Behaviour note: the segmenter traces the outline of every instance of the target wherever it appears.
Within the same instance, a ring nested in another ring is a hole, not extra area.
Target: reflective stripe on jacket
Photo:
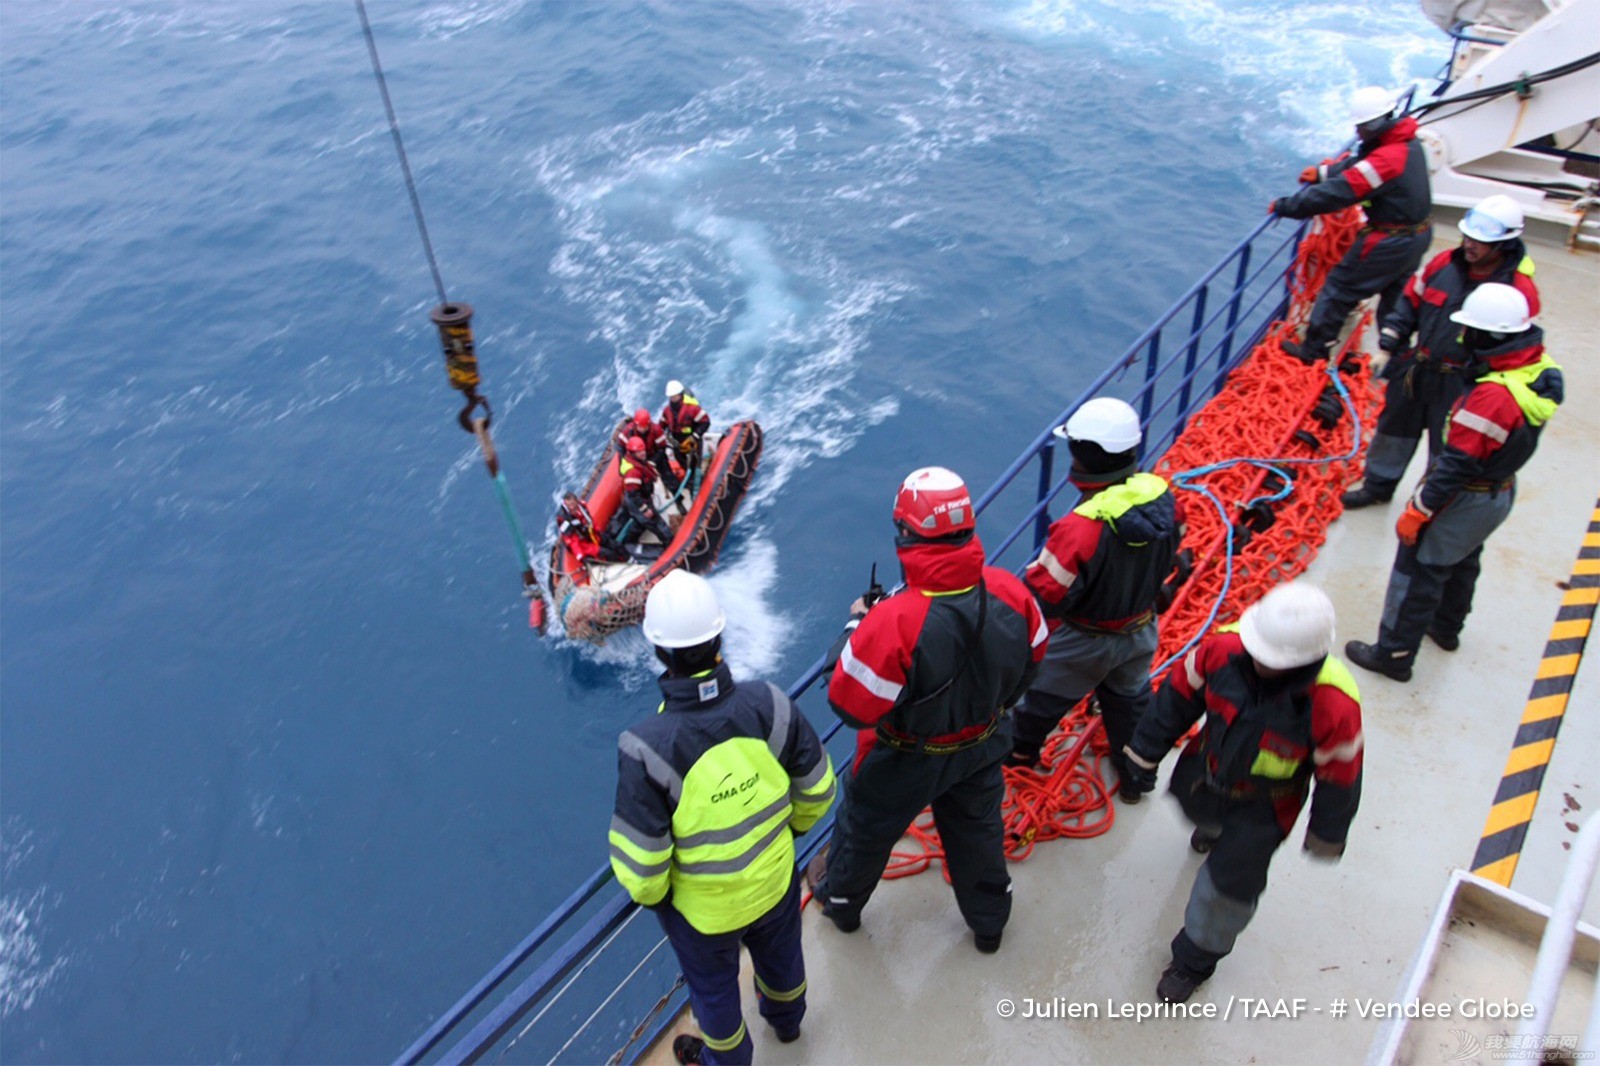
[[[654,484],[660,477],[650,464],[638,462],[629,457],[620,460],[618,470],[621,479],[623,491],[630,493],[644,491],[648,500]]]
[[[1543,427],[1565,396],[1561,369],[1544,351],[1542,330],[1532,326],[1495,349],[1479,354],[1491,368],[1453,407],[1445,428],[1443,450],[1428,470],[1417,493],[1422,507],[1433,513],[1444,507],[1470,482],[1506,482],[1534,455]]]
[[[1403,116],[1372,142],[1363,142],[1356,155],[1342,157],[1327,168],[1325,180],[1306,186],[1296,193],[1276,201],[1276,213],[1288,218],[1301,219],[1337,211],[1361,202],[1371,226],[1417,226],[1429,219],[1433,205],[1425,150],[1416,139],[1417,121]]]
[[[709,935],[744,928],[782,900],[792,879],[795,857],[792,834],[810,829],[832,804],[836,785],[831,763],[810,723],[781,690],[762,682],[736,684],[725,663],[692,678],[663,677],[659,683],[666,698],[658,716],[623,733],[618,742],[618,787],[609,837],[612,869],[633,900],[649,906],[667,900],[695,928]]]
[[[1383,331],[1398,336],[1403,347],[1409,347],[1412,336],[1418,357],[1458,368],[1467,361],[1460,342],[1462,327],[1449,319],[1479,285],[1490,282],[1512,285],[1527,298],[1531,316],[1538,316],[1541,304],[1534,278],[1535,266],[1520,238],[1509,242],[1494,270],[1474,278],[1460,246],[1437,254],[1418,274],[1409,279],[1403,296],[1382,324]]]
[[[659,422],[664,432],[675,441],[680,443],[689,437],[703,434],[709,429],[710,421],[708,414],[693,394],[686,391],[680,404],[675,405],[669,401],[664,407]]]
[[[838,716],[858,731],[857,766],[874,743],[880,723],[899,738],[953,745],[980,735],[1004,708],[1012,706],[1025,692],[1044,656],[1049,634],[1037,603],[1018,578],[1003,569],[985,566],[982,544],[975,535],[963,543],[921,541],[897,549],[908,587],[874,606],[843,643],[828,688],[828,701]]]

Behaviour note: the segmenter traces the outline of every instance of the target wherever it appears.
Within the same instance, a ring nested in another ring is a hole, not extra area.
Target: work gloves
[[[1400,542],[1410,547],[1416,545],[1423,529],[1433,516],[1432,512],[1427,510],[1413,497],[1407,504],[1396,524],[1396,531]]]

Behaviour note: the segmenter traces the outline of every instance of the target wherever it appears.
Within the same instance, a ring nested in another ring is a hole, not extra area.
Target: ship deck
[[[992,957],[977,954],[947,886],[936,873],[881,884],[856,934],[842,935],[811,906],[804,915],[810,1010],[799,1042],[777,1044],[747,999],[747,1015],[762,1063],[979,1061],[1166,1062],[1352,1062],[1365,1058],[1381,1023],[1358,1012],[1359,1001],[1394,999],[1453,870],[1471,866],[1535,678],[1553,669],[1543,658],[1567,583],[1596,512],[1600,479],[1600,256],[1570,253],[1558,243],[1535,243],[1548,347],[1566,369],[1568,397],[1521,478],[1515,510],[1486,547],[1475,612],[1453,655],[1426,643],[1411,683],[1401,684],[1359,670],[1367,740],[1364,797],[1345,858],[1336,866],[1310,861],[1298,851],[1304,820],[1278,855],[1255,921],[1192,1004],[1215,1003],[1217,1018],[1129,1018],[1123,1005],[1151,1004],[1199,862],[1186,846],[1190,827],[1162,791],[1137,806],[1118,808],[1112,829],[1095,839],[1046,843],[1013,868],[1015,905],[1002,949]],[[1510,887],[1545,903],[1555,895],[1577,827],[1600,803],[1600,667],[1592,654],[1581,664]],[[1342,516],[1307,576],[1329,591],[1338,609],[1340,638],[1374,639],[1403,495],[1389,506]],[[1244,1017],[1246,999],[1305,1001],[1300,1017]],[[1024,1017],[1040,1010],[1079,1004],[1099,1017]],[[1599,895],[1590,898],[1584,918],[1600,925]],[[672,1061],[663,1040],[646,1059]],[[1001,1017],[1000,1002],[1010,1000],[1019,1016]],[[1499,1023],[1461,1022],[1487,1033]],[[1453,245],[1454,225],[1443,225],[1440,236]]]

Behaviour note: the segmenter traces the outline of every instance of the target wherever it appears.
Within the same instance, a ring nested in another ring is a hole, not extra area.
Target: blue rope
[[[1223,585],[1203,625],[1190,640],[1152,671],[1152,677],[1159,677],[1194,647],[1212,629],[1231,588],[1234,570],[1234,549],[1235,527],[1229,516],[1227,506],[1209,487],[1196,483],[1201,479],[1214,473],[1241,465],[1257,466],[1277,476],[1283,483],[1277,491],[1256,497],[1243,505],[1241,511],[1247,511],[1260,504],[1282,501],[1294,490],[1294,479],[1286,467],[1323,465],[1352,460],[1359,455],[1362,445],[1362,426],[1352,398],[1340,375],[1337,362],[1329,359],[1325,372],[1331,378],[1353,428],[1352,441],[1349,451],[1339,456],[1302,458],[1276,458],[1242,457],[1225,460],[1172,474],[1169,481],[1174,487],[1203,495],[1216,510],[1226,529],[1226,558]]]

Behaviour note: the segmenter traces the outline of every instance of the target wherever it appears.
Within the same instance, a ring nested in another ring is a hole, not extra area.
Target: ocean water
[[[0,8],[0,1023],[6,1062],[387,1061],[605,857],[617,731],[655,706],[651,658],[635,633],[598,650],[529,632],[508,534],[445,380],[427,310],[435,302],[353,7],[347,3],[13,2]],[[554,497],[586,475],[610,423],[682,377],[721,422],[756,417],[768,432],[764,464],[716,574],[735,671],[786,682],[824,650],[873,561],[893,571],[887,503],[905,471],[939,462],[986,486],[1040,426],[1258,219],[1302,165],[1346,140],[1340,97],[1358,83],[1427,80],[1445,58],[1444,40],[1411,5],[1390,0],[1201,0],[763,4],[373,0],[371,14],[450,297],[476,306],[479,353],[504,467],[530,536],[543,543]]]

